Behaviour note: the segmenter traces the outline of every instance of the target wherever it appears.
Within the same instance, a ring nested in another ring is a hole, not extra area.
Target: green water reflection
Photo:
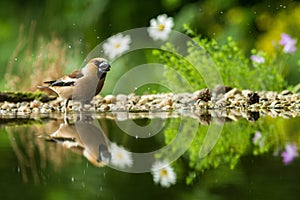
[[[296,154],[289,156],[290,160],[284,162],[282,155],[287,150],[286,146],[290,144],[297,147],[299,143],[299,117],[286,119],[281,117],[275,118],[264,116],[254,118],[245,117],[240,118],[226,117],[209,113],[203,113],[199,115],[192,115],[185,113],[137,113],[130,115],[120,113],[116,115],[93,114],[89,115],[70,115],[67,121],[62,115],[42,116],[26,119],[12,119],[6,118],[1,121],[0,138],[0,155],[2,159],[0,166],[1,187],[2,191],[0,195],[1,199],[77,199],[81,198],[94,199],[192,199],[296,199],[300,188],[299,160]],[[163,187],[159,184],[154,183],[150,167],[157,160],[167,157],[166,152],[158,152],[152,157],[145,158],[143,165],[148,167],[149,173],[123,173],[141,165],[136,163],[138,158],[134,153],[141,153],[152,152],[172,144],[168,150],[170,155],[183,152],[182,143],[191,141],[189,147],[171,166],[176,174],[176,183],[167,188]],[[121,164],[113,161],[113,145],[132,153],[131,162]],[[222,132],[209,135],[207,131],[212,123],[222,127]],[[144,130],[150,130],[148,136],[143,132],[131,134],[134,124]],[[205,156],[200,156],[202,148],[207,150]],[[181,139],[176,141],[177,136]]]

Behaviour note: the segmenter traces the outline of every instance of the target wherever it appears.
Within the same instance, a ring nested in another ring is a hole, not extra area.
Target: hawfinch
[[[73,71],[71,74],[64,76],[59,79],[51,81],[47,81],[43,82],[48,86],[40,86],[37,88],[44,89],[48,88],[58,94],[58,96],[65,100],[64,108],[66,112],[69,100],[77,101],[81,102],[82,109],[85,103],[89,103],[93,98],[96,95],[100,92],[104,84],[107,72],[110,70],[110,64],[105,59],[101,58],[92,58],[82,69]]]

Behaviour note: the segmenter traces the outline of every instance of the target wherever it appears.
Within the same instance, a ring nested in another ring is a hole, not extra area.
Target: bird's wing
[[[47,81],[43,82],[50,85],[48,86],[74,86],[74,85],[77,80],[78,79],[82,77],[83,77],[83,75],[81,71],[82,70],[76,70],[74,71],[68,75],[64,76],[57,80]]]
[[[76,70],[74,71],[67,76],[70,78],[77,79],[82,77],[83,76],[84,76],[81,70]]]

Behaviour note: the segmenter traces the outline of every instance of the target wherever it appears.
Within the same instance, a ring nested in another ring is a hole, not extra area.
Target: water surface
[[[2,190],[0,195],[1,199],[72,199],[76,198],[95,199],[155,199],[283,199],[296,199],[300,188],[300,163],[295,151],[287,163],[282,156],[289,144],[298,147],[300,117],[287,118],[266,116],[262,113],[248,113],[244,116],[230,113],[210,112],[190,113],[191,112],[135,113],[103,113],[69,114],[67,118],[60,114],[55,114],[40,116],[27,116],[10,118],[2,116],[0,134],[0,155],[2,159],[0,167],[1,186]],[[176,175],[176,183],[167,188],[158,183],[154,182],[151,168],[157,161],[165,161],[169,162]],[[122,154],[119,158],[118,152]]]

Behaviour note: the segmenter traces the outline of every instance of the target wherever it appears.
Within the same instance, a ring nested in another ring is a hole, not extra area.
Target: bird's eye
[[[93,61],[93,62],[98,68],[100,66],[101,62],[97,60]]]

